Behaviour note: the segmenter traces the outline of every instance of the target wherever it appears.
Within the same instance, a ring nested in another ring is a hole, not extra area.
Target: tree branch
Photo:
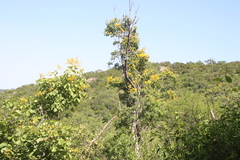
[[[128,25],[129,29],[128,27],[127,41],[127,45],[126,50],[125,49],[126,54],[124,62],[125,63],[123,67],[124,75],[126,79],[131,85],[133,88],[137,88],[136,87],[135,85],[129,77],[128,74],[128,63],[129,51],[131,46],[130,45],[130,38],[132,31],[132,24],[135,24],[136,16],[130,24],[130,20],[128,16]]]
[[[213,118],[213,120],[216,120],[216,118],[212,110],[210,110],[210,112]]]
[[[87,152],[90,148],[91,148],[92,144],[97,140],[106,129],[109,124],[117,117],[116,116],[112,117],[112,118],[103,128],[96,137],[92,140],[88,146]]]

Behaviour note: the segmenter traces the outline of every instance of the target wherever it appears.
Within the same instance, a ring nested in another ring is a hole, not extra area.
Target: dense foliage
[[[173,63],[167,62],[151,63],[145,49],[139,49],[139,39],[136,24],[136,19],[125,16],[121,19],[114,18],[106,23],[105,35],[114,38],[114,44],[118,49],[111,54],[111,62],[108,64],[114,67],[106,71],[98,70],[94,72],[83,73],[77,59],[68,59],[68,69],[64,70],[59,69],[47,75],[41,75],[40,79],[34,84],[27,85],[11,90],[0,91],[0,159],[127,159],[215,159],[240,159],[240,125],[239,121],[240,113],[240,62],[228,62],[222,61],[216,62],[211,59],[204,62]]]

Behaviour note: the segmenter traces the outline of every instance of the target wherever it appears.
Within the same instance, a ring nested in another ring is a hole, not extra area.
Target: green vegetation
[[[59,70],[54,71],[49,75],[41,75],[36,84],[26,85],[13,90],[0,91],[0,159],[6,160],[19,159],[123,159],[192,159],[196,160],[209,159],[240,159],[240,124],[239,120],[240,114],[240,61],[228,63],[224,61],[216,62],[210,59],[204,62],[172,63],[168,62],[154,63],[149,62],[149,55],[145,53],[145,49],[139,49],[139,39],[136,24],[136,19],[125,16],[121,19],[112,19],[106,23],[105,35],[115,39],[113,43],[118,49],[111,53],[111,60],[108,64],[114,67],[106,71],[98,70],[94,72],[82,73],[77,59],[68,59],[68,69],[63,71]]]

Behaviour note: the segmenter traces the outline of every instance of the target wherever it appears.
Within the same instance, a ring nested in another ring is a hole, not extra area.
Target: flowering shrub
[[[66,110],[77,107],[82,98],[87,96],[84,90],[88,85],[85,79],[82,75],[83,70],[79,68],[81,63],[76,59],[68,59],[68,68],[64,71],[62,75],[58,75],[58,71],[51,72],[48,78],[44,75],[40,73],[40,79],[37,80],[38,88],[36,92],[32,97],[6,100],[0,110],[0,159],[73,159],[72,155],[76,154],[76,149],[71,147],[71,137],[72,133],[79,133],[78,129],[63,124],[59,121],[61,113]],[[58,66],[58,70],[62,67]]]

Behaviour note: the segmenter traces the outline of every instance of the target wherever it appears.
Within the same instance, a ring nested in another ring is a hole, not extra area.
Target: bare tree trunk
[[[137,157],[141,156],[139,155],[140,143],[139,145],[140,136],[137,125],[138,112],[136,109],[133,113],[134,121],[133,119],[132,126],[132,132],[135,143],[135,152]]]

